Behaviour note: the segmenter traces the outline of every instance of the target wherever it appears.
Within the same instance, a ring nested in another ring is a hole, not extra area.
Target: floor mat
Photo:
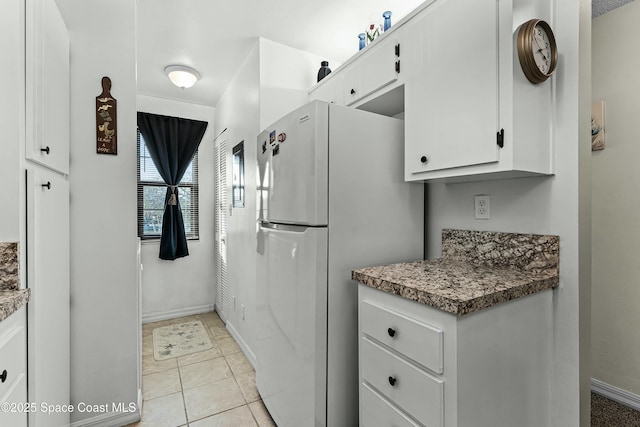
[[[184,323],[166,326],[157,328],[152,331],[153,337],[154,359],[158,361],[164,360],[202,351],[207,350],[212,348],[212,343],[204,326],[201,321],[193,321]]]

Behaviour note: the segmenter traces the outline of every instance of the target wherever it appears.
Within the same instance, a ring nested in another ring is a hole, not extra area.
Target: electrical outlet
[[[475,195],[475,219],[490,219],[490,195]]]

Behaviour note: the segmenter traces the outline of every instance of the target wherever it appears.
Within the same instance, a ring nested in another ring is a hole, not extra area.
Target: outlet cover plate
[[[474,211],[475,219],[482,219],[486,220],[490,219],[490,195],[475,195],[475,201],[474,205],[475,207]]]

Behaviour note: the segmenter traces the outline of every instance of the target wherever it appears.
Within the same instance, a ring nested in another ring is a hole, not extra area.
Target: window
[[[137,145],[138,155],[137,180],[138,208],[138,236],[143,239],[157,239],[161,238],[165,199],[167,187],[155,166],[147,150],[142,134],[138,130],[138,141]],[[190,240],[199,240],[198,207],[198,155],[197,150],[191,163],[187,169],[178,187],[178,196],[183,218],[186,236]]]
[[[244,141],[242,141],[233,148],[232,153],[232,200],[234,208],[242,208],[245,206],[244,169]]]

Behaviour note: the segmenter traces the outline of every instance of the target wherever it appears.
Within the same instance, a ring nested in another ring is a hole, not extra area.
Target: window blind
[[[142,240],[160,239],[162,231],[162,223],[167,186],[157,170],[147,150],[141,133],[137,131],[137,175],[138,235]],[[199,240],[199,212],[198,167],[198,153],[197,150],[178,187],[179,195],[179,201],[183,217],[186,236],[189,240]]]

